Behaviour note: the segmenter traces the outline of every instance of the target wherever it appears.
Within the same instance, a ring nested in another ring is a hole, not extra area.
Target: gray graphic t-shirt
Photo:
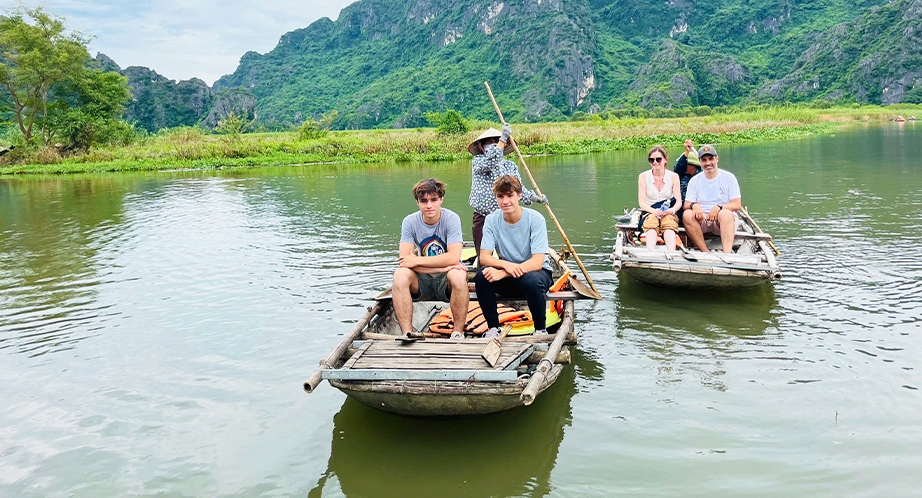
[[[463,243],[461,221],[459,216],[451,210],[442,208],[439,221],[433,225],[426,224],[422,218],[422,213],[418,211],[406,216],[402,223],[401,243],[414,243],[416,254],[424,257],[437,256],[446,252],[449,244],[456,243]]]

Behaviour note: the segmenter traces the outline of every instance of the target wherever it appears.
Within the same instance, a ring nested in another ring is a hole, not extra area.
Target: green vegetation
[[[440,134],[462,134],[466,133],[470,130],[470,126],[460,113],[451,109],[441,113],[434,112],[426,113],[426,117],[430,123],[436,127],[436,131]]]
[[[918,0],[819,0],[811,2],[780,0],[714,0],[710,2],[651,2],[639,0],[588,0],[568,2],[507,2],[488,9],[469,0],[453,2],[397,2],[361,0],[344,9],[336,22],[325,19],[284,35],[276,48],[267,54],[246,53],[236,71],[215,83],[216,88],[252,87],[262,123],[295,126],[303,115],[315,115],[333,108],[340,110],[333,129],[401,128],[426,126],[430,113],[445,114],[450,108],[472,119],[492,119],[491,103],[483,97],[483,80],[490,81],[508,120],[516,122],[579,121],[607,113],[670,117],[686,116],[690,107],[700,116],[717,107],[823,101],[831,105],[889,104],[919,100],[917,79],[922,63],[917,49],[922,40],[922,23],[918,22]]]
[[[136,137],[133,127],[120,119],[131,96],[126,79],[116,74],[92,67],[86,47],[88,40],[78,33],[68,33],[63,21],[39,8],[32,9],[21,8],[0,19],[0,129],[7,140],[18,146],[12,156],[22,156],[38,150],[45,155],[54,155],[61,151],[88,150],[93,144],[124,144]]]
[[[239,140],[228,140],[226,135],[211,134],[201,128],[185,127],[163,130],[129,146],[110,145],[64,158],[34,152],[23,163],[11,164],[6,156],[0,157],[0,174],[52,173],[177,169],[238,168],[275,165],[329,163],[399,163],[417,161],[451,161],[468,160],[467,145],[482,129],[496,124],[482,121],[470,123],[472,131],[464,134],[442,134],[431,128],[424,129],[332,131],[320,138],[302,139],[299,132],[253,133],[239,135]],[[729,143],[789,139],[834,131],[841,124],[892,120],[897,113],[922,115],[922,106],[851,106],[820,109],[801,105],[778,107],[755,106],[742,109],[720,108],[708,115],[673,118],[621,117],[600,118],[558,123],[514,124],[515,137],[524,154],[571,154],[648,147],[657,142],[678,148],[687,137],[697,142]]]

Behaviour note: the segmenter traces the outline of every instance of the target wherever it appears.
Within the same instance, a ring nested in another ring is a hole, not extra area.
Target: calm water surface
[[[326,384],[308,397],[300,385],[361,314],[370,295],[390,284],[401,218],[416,208],[409,189],[418,178],[434,175],[450,184],[445,206],[460,213],[469,231],[469,164],[264,169],[245,173],[175,173],[5,178],[0,185],[0,496],[612,496],[911,496],[922,488],[922,126],[868,126],[799,141],[720,147],[722,167],[739,176],[744,202],[782,252],[783,281],[751,293],[688,294],[649,288],[614,275],[607,260],[614,237],[612,219],[636,201],[636,176],[645,166],[644,151],[531,159],[532,171],[606,299],[577,306],[580,342],[572,367],[531,407],[485,417],[456,420],[419,420],[384,414],[349,400]]]

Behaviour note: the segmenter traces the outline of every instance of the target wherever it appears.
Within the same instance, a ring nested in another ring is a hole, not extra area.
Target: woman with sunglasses
[[[662,236],[668,250],[672,251],[676,250],[676,243],[678,228],[678,219],[675,212],[682,206],[679,175],[672,171],[667,171],[666,166],[668,154],[665,148],[661,145],[654,145],[648,153],[648,160],[651,168],[641,173],[638,179],[638,203],[643,214],[642,227],[647,247],[651,249],[655,248],[658,236]]]

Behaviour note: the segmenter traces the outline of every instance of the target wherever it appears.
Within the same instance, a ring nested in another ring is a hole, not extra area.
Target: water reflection
[[[661,364],[658,372],[661,382],[677,382],[689,377],[697,378],[703,385],[722,391],[728,389],[721,377],[726,373],[726,360],[759,356],[763,348],[757,343],[765,341],[763,334],[769,329],[777,330],[781,314],[777,310],[774,286],[768,284],[741,292],[710,290],[692,293],[686,291],[653,287],[635,281],[621,274],[615,297],[616,329],[623,339],[637,341],[637,347]]]
[[[97,288],[112,277],[107,264],[122,232],[124,198],[136,182],[130,178],[102,180],[94,178],[0,180],[0,319],[0,349],[10,348],[30,356],[70,349],[81,340],[95,335],[109,317],[112,304],[97,302]]]
[[[326,471],[308,496],[315,497],[340,494],[351,497],[418,496],[424,489],[427,496],[545,496],[553,490],[550,478],[565,431],[572,421],[571,401],[577,389],[575,369],[572,365],[564,370],[556,383],[538,398],[534,405],[488,416],[457,419],[414,419],[377,411],[348,398],[334,418],[331,453]],[[602,366],[574,350],[574,362],[587,372],[599,372]]]

